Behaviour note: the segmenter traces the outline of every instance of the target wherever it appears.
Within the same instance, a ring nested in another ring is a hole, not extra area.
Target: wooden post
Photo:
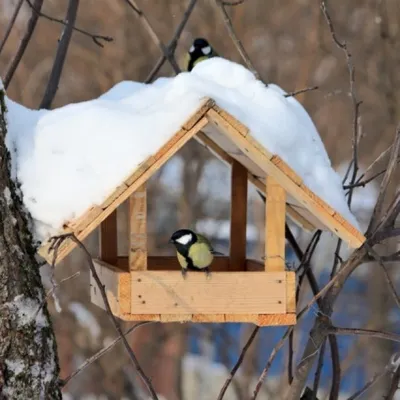
[[[246,251],[246,237],[247,215],[247,197],[248,173],[246,168],[241,164],[234,159],[232,166],[231,193],[231,214],[230,237],[230,271],[245,271]]]
[[[146,222],[147,216],[147,203],[146,184],[144,184],[136,190],[130,197],[129,202],[129,228],[130,232],[129,237],[129,267],[130,271],[147,270],[147,226]]]
[[[266,220],[265,243],[265,270],[269,272],[285,271],[285,218],[286,192],[278,183],[275,179],[270,176],[267,176],[266,181]]]
[[[100,224],[100,259],[105,262],[114,266],[118,265],[117,264],[118,255],[117,232],[117,220],[116,209]]]

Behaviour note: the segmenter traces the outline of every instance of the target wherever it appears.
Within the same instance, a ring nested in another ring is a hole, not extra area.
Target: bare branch
[[[400,335],[398,334],[376,330],[363,329],[359,328],[350,328],[336,327],[332,326],[329,330],[330,333],[337,335],[352,335],[372,337],[383,339],[395,342],[400,342]]]
[[[169,54],[174,55],[178,42],[182,33],[196,4],[197,0],[191,0],[184,14],[182,19],[175,32],[171,41],[168,46],[168,50]],[[153,80],[155,76],[163,65],[167,58],[163,54],[160,58],[146,79],[145,78],[145,83],[149,83]]]
[[[85,370],[89,366],[96,361],[113,348],[116,344],[120,342],[123,336],[119,336],[110,343],[104,347],[92,356],[87,359],[73,372],[65,378],[60,380],[62,387],[66,386],[71,380]],[[155,323],[154,321],[143,321],[145,322],[140,322],[131,327],[122,334],[126,337],[126,336],[131,333],[138,328],[146,324]]]
[[[324,358],[326,345],[326,341],[324,341],[322,346],[319,351],[319,356],[316,370],[315,375],[313,387],[313,394],[314,398],[316,398],[318,391],[321,374],[324,363]]]
[[[59,42],[53,66],[47,86],[39,108],[44,109],[50,109],[52,103],[56,94],[58,87],[70,41],[72,34],[73,28],[76,18],[79,4],[79,0],[69,0],[66,18],[66,23],[65,28],[62,33]]]
[[[382,215],[384,202],[388,187],[391,181],[395,171],[400,148],[400,124],[396,129],[395,136],[387,169],[381,183],[380,190],[376,204],[374,209],[372,215],[369,226],[367,230],[367,235],[370,235],[374,229],[378,226],[378,220]]]
[[[22,5],[24,0],[19,0],[19,2],[16,6],[14,12],[6,29],[3,40],[2,41],[0,44],[0,53],[1,53],[7,41],[12,29],[14,25]]]
[[[284,97],[292,97],[302,93],[319,89],[319,87],[317,86],[313,86],[311,87],[310,87],[299,90],[292,92],[287,93]]]
[[[73,26],[72,28],[73,30],[91,38],[95,44],[101,47],[105,47],[104,46],[100,41],[111,42],[114,40],[112,37],[95,34],[93,34],[87,31],[77,27]],[[53,22],[59,23],[65,26],[67,25],[67,23],[61,19],[55,18],[44,13],[37,9],[34,4],[32,4],[31,0],[26,0],[26,1],[31,8],[38,16]]]
[[[235,32],[231,21],[222,1],[223,0],[215,0],[217,5],[220,10],[226,27],[228,31],[228,33],[240,55],[250,71],[254,74],[257,79],[261,79],[259,74],[252,63],[246,51],[245,50],[243,45],[237,36]]]
[[[242,350],[242,351],[236,363],[232,369],[221,390],[217,398],[217,400],[222,400],[225,394],[225,393],[233,379],[237,371],[242,363],[247,352],[247,351],[251,345],[255,338],[259,330],[259,326],[256,326],[250,336]]]
[[[237,0],[235,1],[230,2],[228,1],[222,1],[222,4],[225,6],[235,6],[243,4],[246,0]]]
[[[32,36],[35,29],[38,20],[38,16],[36,13],[32,12],[30,19],[29,19],[25,33],[21,41],[18,49],[13,59],[7,69],[4,80],[4,85],[5,89],[7,89],[20,62],[22,58]],[[40,10],[43,4],[43,0],[35,0],[35,8]]]
[[[49,248],[49,252],[59,248],[61,242],[67,239],[73,240],[83,252],[88,263],[92,275],[100,292],[103,301],[107,312],[113,324],[115,329],[119,335],[132,363],[148,390],[153,400],[158,400],[158,397],[149,378],[147,377],[128,342],[118,322],[111,309],[104,286],[100,280],[93,262],[93,260],[89,252],[82,242],[72,233],[61,235],[51,239],[52,243]],[[54,257],[58,257],[56,253]]]
[[[164,55],[171,65],[175,73],[177,74],[181,71],[176,61],[174,55],[170,51],[164,44],[160,39],[150,23],[147,17],[143,12],[138,6],[134,0],[125,0],[129,5],[136,13],[140,19],[144,27],[147,31],[155,44],[159,47]]]

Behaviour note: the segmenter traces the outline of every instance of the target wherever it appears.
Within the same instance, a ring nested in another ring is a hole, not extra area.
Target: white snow
[[[5,362],[8,370],[12,371],[14,376],[16,376],[23,372],[25,368],[25,364],[23,360],[22,359],[16,360],[12,360],[6,359]]]
[[[26,297],[23,295],[19,295],[14,298],[12,302],[7,303],[8,308],[12,311],[16,318],[19,327],[22,327],[32,323],[34,318],[37,329],[48,326],[47,321],[43,313],[43,308],[40,303],[35,300],[31,298]]]
[[[294,97],[285,98],[283,90],[272,84],[267,87],[243,66],[221,58],[214,58],[198,64],[190,73],[184,72],[173,78],[160,78],[152,84],[125,81],[116,85],[97,99],[69,105],[50,111],[44,110],[36,111],[27,109],[7,98],[8,114],[8,128],[7,145],[12,154],[12,173],[20,182],[25,204],[35,221],[35,239],[43,240],[58,232],[64,223],[81,215],[91,206],[101,204],[126,177],[142,162],[161,147],[180,127],[197,108],[205,97],[212,97],[218,105],[233,115],[251,130],[251,134],[271,152],[279,155],[301,176],[306,185],[358,228],[358,223],[347,207],[339,176],[334,171],[319,135],[309,115]]]
[[[9,205],[12,203],[11,195],[11,192],[9,188],[7,187],[6,186],[3,192],[5,198],[8,206]]]

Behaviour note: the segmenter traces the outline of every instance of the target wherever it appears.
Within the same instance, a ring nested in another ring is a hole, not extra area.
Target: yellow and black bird
[[[189,50],[185,55],[185,68],[189,73],[197,63],[202,61],[213,57],[217,57],[218,55],[213,48],[206,39],[202,38],[196,38],[193,42]]]
[[[181,270],[184,279],[188,270],[200,271],[204,271],[209,278],[210,274],[210,270],[209,267],[213,261],[214,255],[222,255],[222,253],[216,252],[207,238],[200,234],[188,229],[179,229],[173,233],[169,241],[171,243],[175,246],[179,263],[182,269]]]

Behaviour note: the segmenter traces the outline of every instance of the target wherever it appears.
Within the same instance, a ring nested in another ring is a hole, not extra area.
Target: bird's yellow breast
[[[192,259],[194,267],[196,267],[200,269],[203,269],[207,267],[212,263],[213,259],[213,255],[210,250],[208,245],[205,243],[195,243],[190,247],[188,256]]]

